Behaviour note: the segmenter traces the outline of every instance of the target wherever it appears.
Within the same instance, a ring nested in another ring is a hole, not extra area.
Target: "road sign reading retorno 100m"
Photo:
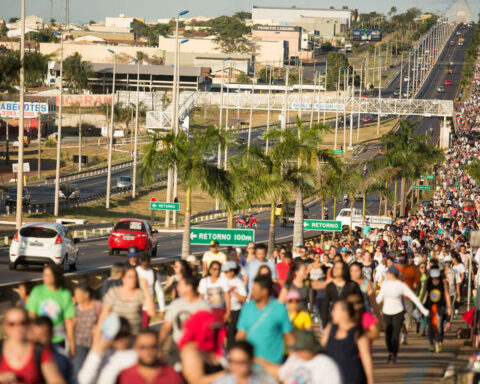
[[[198,245],[209,245],[211,241],[217,241],[220,245],[233,246],[245,246],[250,242],[255,242],[255,231],[251,229],[236,229],[214,228],[201,228],[193,227],[190,231],[190,243]]]
[[[180,208],[180,204],[178,203],[169,203],[152,201],[150,203],[150,209],[153,210],[164,210],[175,211],[179,211]]]

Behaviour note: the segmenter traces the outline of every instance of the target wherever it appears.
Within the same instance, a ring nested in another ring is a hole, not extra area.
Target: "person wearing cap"
[[[376,299],[378,305],[383,302],[383,309],[382,309],[385,326],[385,332],[386,342],[389,354],[387,359],[387,363],[391,362],[396,363],[399,349],[399,337],[404,318],[404,314],[403,297],[405,296],[412,301],[418,309],[422,312],[424,316],[428,316],[429,312],[422,304],[413,291],[403,281],[399,280],[399,271],[396,267],[392,266],[387,271],[385,280],[382,285],[379,293]]]
[[[225,254],[219,250],[219,243],[216,241],[211,241],[209,247],[210,247],[209,251],[206,251],[203,255],[202,260],[203,270],[202,268],[203,273],[203,277],[207,275],[207,271],[212,261],[217,261],[222,265],[226,262],[227,258]]]
[[[247,298],[247,293],[246,288],[242,280],[238,275],[240,268],[236,261],[228,261],[222,266],[222,270],[230,288],[230,319],[227,328],[227,348],[234,343],[237,330],[237,324],[241,309]]]
[[[301,253],[302,243],[298,242],[296,243],[295,244],[295,248],[293,252],[292,253],[294,259],[298,257],[300,257]]]
[[[429,351],[438,353],[442,352],[442,346],[444,334],[444,324],[446,317],[451,315],[451,302],[448,287],[448,283],[441,277],[441,273],[439,268],[437,267],[430,269],[430,276],[427,281],[423,299],[425,299],[425,306],[430,312],[428,319],[428,334],[430,345]]]
[[[256,358],[255,361],[262,366],[266,372],[278,380],[285,384],[295,384],[305,382],[305,377],[309,378],[309,383],[322,384],[341,384],[343,381],[340,371],[334,360],[322,352],[320,345],[318,344],[312,331],[303,330],[294,332],[294,342],[291,348],[291,352],[287,360],[281,365],[271,363],[261,358]]]
[[[295,330],[311,330],[312,326],[312,323],[310,315],[307,311],[302,311],[300,308],[300,302],[301,298],[299,292],[291,288],[286,294],[285,301],[290,320],[292,323]]]
[[[130,266],[137,267],[138,265],[138,258],[140,255],[140,253],[137,247],[133,246],[129,248],[127,253],[128,263]]]

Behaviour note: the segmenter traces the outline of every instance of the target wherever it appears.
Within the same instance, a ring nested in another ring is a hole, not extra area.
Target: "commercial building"
[[[254,25],[252,29],[252,40],[273,41],[279,41],[284,42],[288,57],[297,56],[301,48],[302,32],[302,28],[297,26],[258,25]]]
[[[144,92],[151,92],[161,90],[168,90],[172,88],[174,76],[174,70],[171,66],[159,65],[140,65],[140,89]],[[95,94],[106,94],[112,92],[113,78],[113,65],[102,63],[92,63],[92,68],[95,75],[88,80],[90,91]],[[186,66],[180,66],[179,86],[181,90],[197,90],[209,83],[208,72],[201,68],[197,68]],[[115,85],[117,90],[136,91],[138,82],[137,71],[137,65],[121,64],[116,64]],[[60,66],[58,62],[50,62],[47,81],[51,84],[55,83],[59,80],[60,72]]]
[[[273,25],[285,25],[298,26],[303,28],[309,32],[317,31],[320,36],[334,36],[346,32],[350,29],[356,14],[356,10],[344,9],[297,8],[295,7],[290,8],[278,7],[267,7],[253,6],[252,11],[252,20],[254,24]]]

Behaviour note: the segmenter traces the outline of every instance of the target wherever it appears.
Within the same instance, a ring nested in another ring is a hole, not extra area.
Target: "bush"
[[[57,144],[55,139],[51,138],[49,138],[45,141],[44,146],[48,148],[52,148],[56,147]]]

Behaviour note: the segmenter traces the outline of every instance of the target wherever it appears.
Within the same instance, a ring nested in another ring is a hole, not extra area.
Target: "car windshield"
[[[25,227],[20,229],[20,235],[23,237],[47,238],[52,238],[56,236],[57,235],[57,231],[51,228],[47,228],[39,226],[34,226],[32,227]]]
[[[127,182],[131,181],[131,177],[127,176],[122,176],[118,179],[121,181],[123,181]]]
[[[114,231],[140,231],[144,232],[146,231],[145,226],[142,222],[138,221],[119,221],[115,226]]]

